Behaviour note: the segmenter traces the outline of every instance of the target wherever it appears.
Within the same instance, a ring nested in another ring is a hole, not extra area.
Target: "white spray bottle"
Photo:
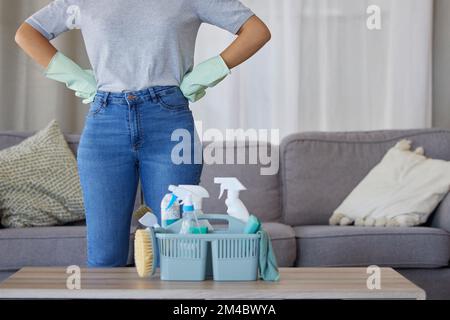
[[[222,198],[224,191],[227,190],[227,198],[225,202],[228,208],[227,213],[231,216],[240,220],[246,223],[248,222],[250,215],[247,209],[243,203],[239,198],[239,192],[242,190],[247,190],[237,178],[231,177],[227,178],[219,177],[214,179],[214,182],[221,185],[219,199]]]
[[[202,199],[210,197],[208,191],[202,187],[197,185],[184,185],[176,186],[172,185],[168,189],[172,192],[172,198],[169,203],[168,208],[172,205],[182,199],[183,209],[184,212],[186,208],[190,211],[192,206],[195,217],[199,217],[203,214],[202,209]],[[200,226],[204,226],[208,228],[208,231],[212,231],[213,229],[209,222],[206,220],[195,221]]]
[[[197,214],[203,214],[202,207],[203,198],[209,198],[210,195],[206,189],[200,186],[196,185],[179,185],[178,187],[172,186],[169,187],[169,190],[173,192],[173,194],[182,199],[184,197],[189,193],[191,194],[194,207],[195,210]]]
[[[179,185],[179,188],[185,189],[191,193],[192,197],[193,204],[196,216],[199,217],[204,213],[202,210],[202,205],[204,197],[205,198],[209,198],[210,196],[207,190],[204,188],[200,186],[196,185]],[[208,228],[208,232],[212,232],[214,230],[211,224],[206,220],[200,220],[199,222],[200,226],[205,226]]]

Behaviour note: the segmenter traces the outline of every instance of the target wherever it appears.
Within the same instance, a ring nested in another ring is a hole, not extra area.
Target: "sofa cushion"
[[[279,267],[290,267],[294,266],[295,261],[297,252],[296,248],[296,244],[295,233],[292,227],[279,223],[263,223],[263,227],[269,235],[271,239],[273,248],[277,261]]]
[[[67,144],[57,122],[53,119],[45,128],[34,135],[26,139],[19,144],[0,151],[0,208],[2,216],[2,224],[7,227],[39,227],[55,225],[62,225],[67,223],[84,219],[84,208],[82,194],[78,176],[76,159]]]
[[[86,266],[86,227],[82,226],[61,226],[59,227],[52,227],[13,229],[0,229],[0,271],[9,270],[15,270],[27,266],[66,266],[73,265]],[[132,263],[133,252],[134,230],[130,230],[130,242],[129,263]]]
[[[349,226],[345,227],[331,226],[301,226],[294,228],[297,239],[297,258],[296,265],[303,267],[350,267],[374,265],[401,268],[435,268],[448,266],[450,258],[450,234],[440,229],[424,227],[404,228],[393,227],[389,228],[370,228]]]
[[[337,133],[327,133],[323,132],[295,134],[283,140],[281,148],[281,169],[282,191],[283,223],[295,226],[306,225],[326,225],[332,213],[347,196],[369,172],[399,140],[406,139],[414,141],[413,147],[423,146],[426,151],[428,157],[450,161],[450,131],[435,129],[422,129],[420,130],[401,130]]]
[[[210,199],[204,199],[203,206],[204,213],[226,213],[226,207],[223,199],[218,199],[220,192],[220,186],[214,183],[214,177],[237,177],[248,190],[240,192],[240,197],[249,211],[265,222],[275,222],[280,220],[281,216],[281,201],[278,169],[275,175],[263,175],[261,170],[269,165],[263,165],[260,160],[255,164],[251,164],[249,160],[249,151],[257,155],[261,146],[254,143],[248,143],[242,146],[228,147],[224,145],[223,153],[224,157],[231,150],[234,154],[236,158],[239,153],[245,155],[247,164],[209,164],[205,163],[202,174],[201,181],[201,185],[209,191],[210,195]],[[274,146],[269,146],[269,152],[278,153],[278,148]],[[276,155],[272,165],[278,168],[279,159]],[[209,145],[205,142],[205,146]]]

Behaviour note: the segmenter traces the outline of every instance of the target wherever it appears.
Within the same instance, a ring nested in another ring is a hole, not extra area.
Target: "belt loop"
[[[148,87],[148,91],[150,95],[152,103],[156,103],[158,101],[158,97],[155,91],[155,88],[154,87],[150,87],[149,89]]]
[[[110,94],[110,92],[106,92],[103,103],[105,107],[108,103],[108,98]]]

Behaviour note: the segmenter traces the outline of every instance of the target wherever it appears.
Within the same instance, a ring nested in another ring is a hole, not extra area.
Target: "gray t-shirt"
[[[99,90],[117,92],[142,89],[153,86],[180,85],[183,76],[193,68],[195,44],[199,27],[203,22],[211,24],[236,34],[240,28],[254,13],[238,0],[56,0],[29,17],[26,22],[32,26],[50,40],[71,29],[81,29],[87,52],[97,80]]]

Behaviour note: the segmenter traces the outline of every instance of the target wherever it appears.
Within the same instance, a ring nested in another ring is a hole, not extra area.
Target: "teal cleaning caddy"
[[[216,281],[257,281],[258,273],[260,234],[245,234],[245,223],[231,216],[222,214],[203,214],[198,217],[199,220],[206,220],[227,223],[226,227],[217,224],[211,233],[205,234],[179,234],[183,221],[178,221],[167,227],[163,233],[157,231],[156,236],[159,251],[161,280],[170,281],[202,281],[212,277]]]

